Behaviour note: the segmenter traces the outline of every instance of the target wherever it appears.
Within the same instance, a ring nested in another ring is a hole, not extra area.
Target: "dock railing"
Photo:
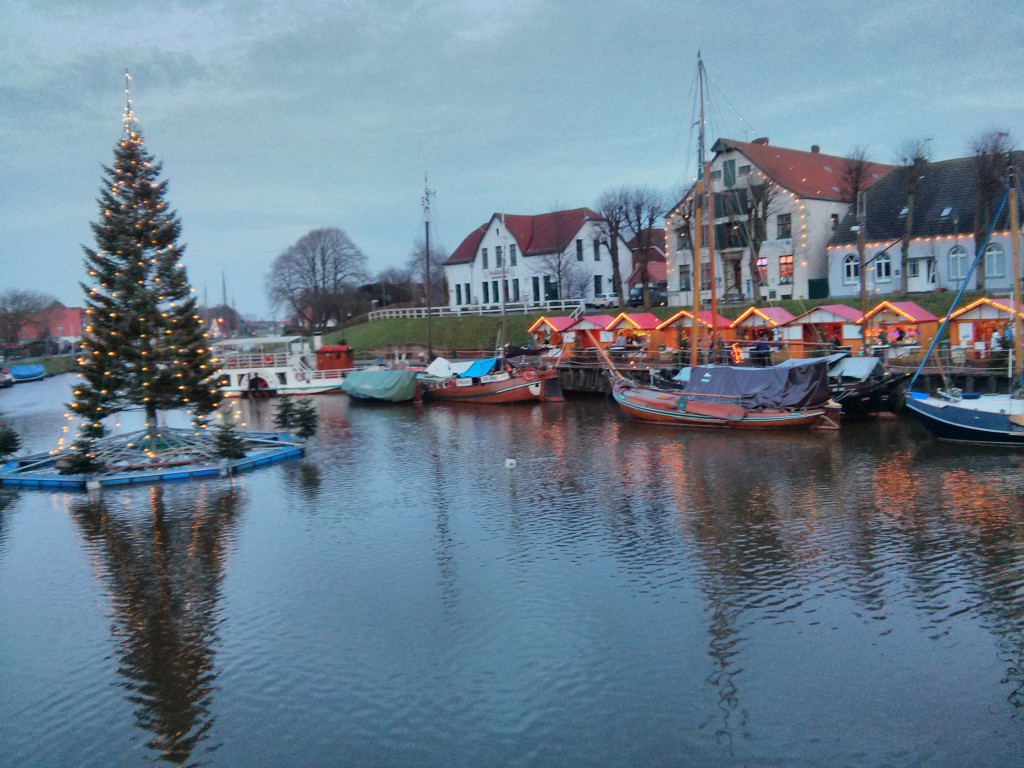
[[[401,318],[417,318],[434,317],[495,316],[502,315],[502,305],[498,304],[480,304],[459,306],[455,309],[448,307],[410,307],[377,309],[368,313],[368,320],[372,322],[378,320]],[[575,312],[586,313],[585,300],[573,299],[538,302],[505,302],[505,313],[518,315],[563,313],[569,315]]]

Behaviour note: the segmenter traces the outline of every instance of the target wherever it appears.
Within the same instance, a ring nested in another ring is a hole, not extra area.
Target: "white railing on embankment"
[[[504,310],[506,314],[542,314],[584,312],[585,308],[584,300],[559,300],[542,302],[506,302]],[[467,305],[452,309],[448,307],[432,307],[428,310],[430,317],[459,317],[475,315],[486,316],[501,316],[502,306],[498,304],[485,304],[483,305]],[[368,321],[399,318],[424,318],[428,316],[427,307],[405,307],[403,308],[387,308],[375,310],[368,313]]]

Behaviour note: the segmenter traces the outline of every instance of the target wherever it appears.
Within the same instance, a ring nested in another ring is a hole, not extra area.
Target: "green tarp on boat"
[[[372,370],[354,371],[346,375],[342,383],[342,390],[352,397],[360,399],[400,402],[413,400],[417,390],[417,376],[415,371],[378,369]]]

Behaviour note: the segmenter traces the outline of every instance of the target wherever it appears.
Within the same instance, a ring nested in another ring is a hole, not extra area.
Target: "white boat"
[[[346,345],[322,346],[318,335],[311,340],[301,336],[286,336],[219,340],[211,344],[221,372],[221,391],[226,398],[243,397],[255,398],[290,395],[304,396],[340,392],[345,374],[352,369],[352,351]]]

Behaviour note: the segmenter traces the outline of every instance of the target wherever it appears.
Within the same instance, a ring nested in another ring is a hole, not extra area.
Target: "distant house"
[[[953,290],[960,287],[976,254],[974,235],[977,198],[977,181],[973,158],[968,157],[929,163],[919,180],[915,201],[908,257],[907,291],[912,292],[932,291],[942,288]],[[865,283],[868,293],[888,294],[899,288],[901,279],[901,243],[908,214],[907,196],[899,173],[891,173],[872,187],[866,197]],[[854,296],[860,293],[860,270],[855,213],[849,213],[842,221],[828,247],[829,287],[831,296]],[[1012,264],[1008,220],[1009,211],[1005,211],[994,233],[984,260],[985,289],[995,293],[1009,293],[1012,288]],[[1016,167],[1024,167],[1024,152],[1012,152]],[[977,288],[977,278],[973,274],[967,288]],[[981,228],[986,230],[991,222],[982,222]],[[1019,203],[1024,212],[1024,199]]]
[[[643,284],[645,272],[647,286],[667,288],[666,266],[665,233],[664,229],[650,229],[644,231],[643,236],[636,235],[628,241],[628,245],[631,254],[632,270],[626,278],[625,282],[627,289]]]
[[[772,196],[756,267],[764,300],[820,298],[827,294],[828,265],[825,247],[853,202],[844,185],[845,158],[822,153],[816,145],[805,151],[771,146],[766,137],[749,142],[720,139],[712,146],[711,179],[714,213],[716,295],[723,301],[741,302],[753,298],[749,242],[755,215],[751,185],[766,186]],[[695,272],[690,224],[695,186],[691,188],[666,217],[669,298],[672,305],[687,306],[693,303],[692,276]],[[705,224],[702,231],[700,300],[710,300],[709,261]],[[869,182],[875,183],[891,170],[891,166],[869,164]]]
[[[500,306],[502,302],[540,305],[548,301],[575,299],[583,301],[613,290],[611,257],[599,214],[586,207],[531,216],[497,213],[463,240],[444,264],[450,310],[468,306]],[[630,251],[625,241],[620,238],[618,256],[621,275],[628,274],[630,267]]]
[[[83,308],[67,308],[60,301],[54,301],[44,309],[30,316],[19,330],[19,343],[26,344],[48,340],[55,342],[62,348],[77,343],[82,337],[83,329],[87,324],[87,316]]]

